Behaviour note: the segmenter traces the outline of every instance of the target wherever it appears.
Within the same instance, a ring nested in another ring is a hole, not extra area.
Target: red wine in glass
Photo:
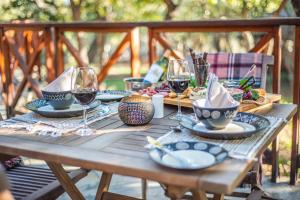
[[[84,126],[76,131],[77,134],[83,136],[87,136],[93,134],[93,130],[88,127],[87,121],[86,112],[89,107],[88,105],[93,102],[96,96],[97,92],[97,79],[96,74],[92,68],[88,67],[80,67],[82,68],[77,68],[72,74],[72,81],[71,86],[72,90],[71,91],[74,96],[78,102],[82,105],[83,109],[83,112]]]
[[[78,102],[82,105],[88,105],[93,102],[97,94],[97,90],[91,89],[82,89],[80,90],[76,90],[72,92],[72,93]]]
[[[188,87],[189,80],[187,79],[171,79],[173,80],[169,80],[168,82],[170,89],[174,92],[178,94],[179,93],[183,93]]]
[[[177,95],[178,111],[176,115],[177,116],[171,116],[170,119],[172,119],[181,120],[182,114],[181,112],[180,99],[179,95],[185,91],[188,87],[188,85],[190,78],[190,73],[188,63],[186,60],[180,59],[171,59],[168,64],[167,77],[168,83],[171,90],[174,91]]]

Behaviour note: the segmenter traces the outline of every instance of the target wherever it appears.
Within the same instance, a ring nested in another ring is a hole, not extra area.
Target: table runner
[[[33,133],[41,135],[48,135],[53,137],[57,137],[72,132],[76,130],[80,127],[82,127],[84,122],[82,116],[69,118],[47,118],[33,112],[30,112],[25,114],[17,116],[13,118],[0,122],[0,128],[4,128],[25,129],[29,131],[29,133]],[[101,120],[117,113],[118,103],[112,103],[108,105],[101,105],[94,110],[88,113],[87,114],[88,121],[88,125]],[[103,106],[105,106],[110,110],[109,113],[102,113]]]
[[[255,157],[259,146],[261,145],[271,137],[274,130],[280,126],[284,121],[282,118],[267,117],[271,123],[269,127],[264,130],[249,137],[244,139],[234,140],[219,140],[204,138],[191,133],[186,129],[180,132],[171,131],[162,136],[157,139],[163,144],[181,141],[203,141],[212,143],[221,146],[231,153],[245,156],[250,158]]]

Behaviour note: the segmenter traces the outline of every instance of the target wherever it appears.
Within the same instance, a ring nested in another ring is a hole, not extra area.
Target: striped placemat
[[[222,146],[224,148],[228,151],[232,153],[236,153],[240,155],[243,155],[247,157],[255,157],[257,152],[262,145],[271,138],[274,132],[284,121],[282,118],[267,117],[271,123],[269,127],[262,131],[255,134],[250,137],[242,139],[234,140],[217,140],[205,138],[196,135],[191,133],[186,129],[181,132],[177,132],[171,131],[157,139],[163,144],[182,141],[190,141],[207,142]]]

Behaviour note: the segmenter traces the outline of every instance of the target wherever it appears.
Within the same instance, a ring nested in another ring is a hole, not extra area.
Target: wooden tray
[[[275,94],[267,93],[266,96],[266,100],[264,104],[262,105],[258,105],[254,103],[246,104],[242,103],[239,109],[240,112],[246,112],[257,113],[262,114],[267,112],[271,109],[272,109],[273,102],[276,102],[281,100],[281,95],[279,94]],[[180,100],[182,108],[183,107],[187,107],[192,108],[192,102],[194,101],[187,98],[184,98]],[[173,105],[177,105],[177,98],[173,98],[168,97],[164,98],[164,103],[166,104]]]

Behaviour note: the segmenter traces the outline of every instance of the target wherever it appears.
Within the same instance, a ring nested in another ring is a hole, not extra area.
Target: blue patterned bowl
[[[152,103],[151,98],[143,96],[137,95],[133,95],[123,98],[121,101],[118,108],[119,117],[125,124],[130,125],[143,125],[148,123],[152,120],[154,113],[154,107]]]
[[[225,128],[228,124],[232,122],[238,111],[238,108],[240,104],[241,103],[237,102],[235,103],[237,104],[231,107],[221,108],[206,108],[205,105],[205,99],[200,99],[193,102],[193,109],[198,119],[199,120],[209,129],[221,129]]]
[[[42,89],[42,92],[43,98],[47,100],[48,102],[53,108],[58,110],[67,109],[74,103],[75,99],[71,91],[54,92],[44,91]]]

